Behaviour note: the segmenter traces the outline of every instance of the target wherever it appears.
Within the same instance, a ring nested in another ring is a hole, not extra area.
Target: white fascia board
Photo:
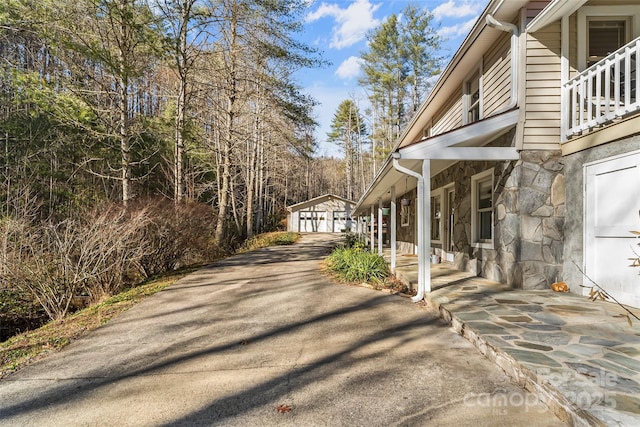
[[[418,155],[421,157],[413,158],[402,156],[402,159],[415,159],[446,160],[469,161],[480,161],[485,160],[489,161],[510,160],[519,160],[519,153],[515,147],[448,147],[444,148],[434,148],[428,149]]]
[[[586,3],[588,0],[553,0],[527,25],[526,32],[535,32],[554,22],[559,20],[564,16],[568,16],[572,14]]]
[[[481,143],[477,145],[483,145],[500,135],[504,133],[517,124],[519,113],[518,108],[510,111],[454,130],[440,135],[435,136],[421,142],[402,148],[398,150],[402,159],[430,159],[465,160],[460,158],[429,157],[435,156],[437,152],[451,146],[464,143],[470,145],[479,142]],[[469,158],[468,160],[482,160],[485,158]],[[473,153],[473,156],[477,156],[477,153]],[[472,155],[469,151],[468,155]]]
[[[291,212],[305,208],[305,207],[320,203],[320,202],[325,200],[336,199],[352,205],[354,205],[354,202],[339,196],[332,194],[325,194],[308,200],[291,205],[285,208]]]

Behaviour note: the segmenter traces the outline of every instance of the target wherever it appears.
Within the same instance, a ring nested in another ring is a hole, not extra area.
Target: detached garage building
[[[310,200],[293,205],[287,207],[288,213],[287,217],[288,231],[301,232],[341,232],[351,228],[351,212],[355,203],[335,195],[327,194]]]

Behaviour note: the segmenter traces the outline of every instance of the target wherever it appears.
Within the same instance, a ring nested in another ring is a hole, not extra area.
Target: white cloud
[[[477,19],[477,16],[467,21],[459,24],[458,24],[441,28],[438,33],[445,38],[455,38],[461,36],[466,36],[470,31]]]
[[[337,76],[343,79],[349,79],[354,77],[358,75],[360,71],[361,61],[360,57],[351,56],[343,61],[337,69],[335,73]]]
[[[437,20],[441,20],[444,18],[461,18],[478,14],[481,8],[486,2],[484,1],[470,1],[466,0],[462,1],[454,0],[449,0],[445,3],[443,3],[436,7],[432,12],[434,16]]]
[[[371,4],[369,0],[356,0],[345,9],[340,8],[339,4],[328,4],[323,2],[316,11],[309,13],[306,17],[306,22],[313,22],[325,17],[333,17],[336,23],[333,27],[331,41],[329,47],[339,49],[351,46],[364,38],[367,31],[378,26],[381,21],[373,17],[374,12],[380,8],[381,4]]]

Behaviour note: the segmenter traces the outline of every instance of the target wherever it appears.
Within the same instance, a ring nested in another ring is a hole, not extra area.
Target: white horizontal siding
[[[461,87],[452,96],[449,102],[434,116],[432,130],[432,136],[434,136],[462,126],[462,88]]]
[[[560,142],[561,81],[560,54],[560,23],[554,23],[535,33],[526,35],[525,101],[525,122],[523,132],[524,149],[557,149]]]
[[[488,117],[508,104],[510,100],[511,66],[510,41],[510,34],[506,33],[494,44],[492,49],[487,52],[483,60],[483,117]]]

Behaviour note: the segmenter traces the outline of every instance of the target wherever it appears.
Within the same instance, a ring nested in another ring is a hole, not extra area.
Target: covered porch
[[[354,215],[357,219],[355,231],[367,242],[371,250],[382,255],[386,246],[391,270],[395,272],[409,257],[405,255],[401,260],[397,252],[399,243],[397,237],[399,204],[404,208],[404,200],[398,200],[399,196],[415,190],[416,196],[409,207],[415,215],[415,230],[411,230],[416,248],[413,258],[417,266],[417,287],[414,302],[421,301],[432,288],[432,276],[430,267],[432,253],[431,194],[432,178],[461,161],[511,161],[520,159],[517,147],[511,146],[511,139],[506,139],[506,146],[490,144],[507,134],[516,127],[519,116],[519,109],[513,109],[488,118],[437,136],[431,137],[399,149],[390,156],[379,171],[373,183],[354,209]]]
[[[430,290],[433,291],[447,285],[471,278],[478,277],[474,274],[469,272],[457,270],[452,262],[442,261],[437,263],[431,263],[429,266],[431,283]],[[418,286],[418,271],[419,267],[418,256],[414,254],[397,251],[395,266],[393,270],[395,277],[406,285],[411,292],[417,292]],[[391,247],[385,247],[382,255],[389,266],[392,261]]]

